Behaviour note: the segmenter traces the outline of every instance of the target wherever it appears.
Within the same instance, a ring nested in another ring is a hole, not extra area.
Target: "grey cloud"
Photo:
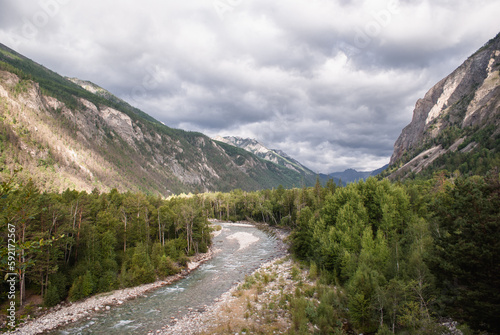
[[[93,81],[172,127],[200,131],[212,136],[218,134],[258,138],[271,148],[281,149],[315,171],[326,173],[351,167],[366,170],[378,168],[389,161],[395,141],[401,130],[410,120],[414,104],[432,85],[455,68],[500,29],[495,13],[500,7],[496,0],[481,0],[481,7],[463,0],[451,2],[444,0],[436,2],[401,0],[399,14],[391,16],[389,23],[380,26],[364,45],[357,43],[358,34],[377,21],[373,14],[387,9],[388,1],[296,0],[262,0],[231,2],[230,9],[221,16],[211,1],[193,0],[189,2],[123,1],[118,7],[115,3],[90,0],[86,2],[68,1],[32,39],[18,39],[16,50],[62,74]],[[8,39],[22,28],[15,20],[29,18],[41,8],[37,5],[0,0],[2,11],[0,15],[0,40]]]

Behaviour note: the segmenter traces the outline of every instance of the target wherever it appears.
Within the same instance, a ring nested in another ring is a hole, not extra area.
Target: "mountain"
[[[260,158],[249,152],[225,143],[214,141],[201,133],[184,131],[167,127],[142,111],[132,106],[91,82],[74,79],[69,80],[0,44],[0,181],[6,179],[16,170],[23,169],[18,174],[23,178],[32,178],[37,186],[44,190],[61,191],[67,188],[90,191],[96,188],[104,192],[114,188],[120,191],[139,191],[167,196],[173,193],[204,191],[227,191],[237,188],[252,190],[276,187],[281,184],[285,187],[301,186],[304,181],[302,173]]]
[[[393,179],[404,178],[418,174],[430,175],[437,170],[445,169],[451,172],[458,170],[461,174],[483,174],[500,163],[500,33],[464,62],[460,67],[429,90],[422,99],[417,100],[411,123],[402,132],[395,144],[389,168],[385,174]]]
[[[240,148],[252,153],[263,159],[296,172],[302,175],[306,184],[310,185],[314,183],[317,177],[319,177],[321,182],[325,183],[328,178],[325,179],[285,153],[282,150],[270,149],[255,139],[236,137],[238,136],[216,136],[214,140]]]
[[[316,176],[316,173],[306,167],[296,160],[287,155],[286,153],[280,150],[273,149],[269,149],[255,139],[235,137],[236,136],[225,136],[227,137],[216,136],[214,140],[230,144],[248,151],[264,159],[293,170],[299,173],[304,173],[307,175],[312,175]]]
[[[370,175],[371,177],[371,172],[359,172],[354,169],[346,169],[345,171],[341,172],[335,172],[328,175],[332,177],[336,178],[342,181],[343,184],[345,184],[367,179]]]
[[[90,92],[106,99],[115,103],[120,103],[127,104],[126,102],[119,98],[114,95],[108,91],[97,85],[89,81],[83,80],[76,78],[66,77],[64,78],[72,82],[86,90]]]
[[[360,172],[353,169],[347,169],[343,172],[337,172],[331,173],[327,176],[336,180],[340,180],[344,185],[350,183],[356,182],[360,180],[365,180],[371,176],[375,176],[383,172],[387,167],[387,165],[383,167],[373,171]]]
[[[353,169],[347,169],[343,172],[336,172],[328,174],[317,174],[286,154],[282,151],[268,148],[257,140],[248,138],[243,138],[235,136],[216,136],[214,140],[233,145],[251,152],[260,157],[304,174],[310,182],[314,181],[317,176],[323,184],[324,183],[331,178],[336,183],[342,182],[344,184],[355,182],[361,180],[365,180],[371,176],[376,176],[387,168],[387,165],[377,170],[364,172],[359,172]]]

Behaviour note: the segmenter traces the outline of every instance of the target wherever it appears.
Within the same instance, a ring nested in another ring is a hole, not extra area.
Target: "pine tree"
[[[438,280],[442,289],[443,301],[448,308],[446,312],[457,318],[464,320],[475,328],[487,330],[493,332],[500,332],[500,296],[497,291],[500,286],[500,263],[497,258],[500,253],[500,177],[497,172],[485,177],[456,178],[454,185],[447,185],[434,204],[436,227],[434,254],[431,258],[431,267]]]

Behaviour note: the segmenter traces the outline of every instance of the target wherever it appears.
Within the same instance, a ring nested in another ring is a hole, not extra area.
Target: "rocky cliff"
[[[439,157],[459,151],[463,153],[467,153],[475,149],[480,149],[481,145],[474,137],[478,132],[487,128],[493,131],[488,131],[489,136],[494,139],[498,136],[500,119],[500,34],[487,43],[452,73],[438,83],[427,92],[423,98],[418,100],[414,109],[412,121],[402,132],[395,144],[390,164],[394,176],[401,176],[412,172],[419,173],[435,162]]]
[[[76,79],[68,80],[0,44],[0,181],[11,175],[14,170],[24,169],[19,173],[25,178],[31,177],[39,187],[45,190],[61,191],[67,188],[90,191],[95,188],[105,192],[114,187],[121,191],[142,191],[166,196],[173,193],[196,191],[228,191],[235,188],[250,190],[275,187],[281,184],[286,187],[299,186],[302,182],[302,175],[294,170],[268,162],[244,150],[214,141],[202,134],[169,128],[94,84]]]

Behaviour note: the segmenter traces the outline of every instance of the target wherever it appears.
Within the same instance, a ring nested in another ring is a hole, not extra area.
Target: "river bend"
[[[275,238],[251,225],[227,223],[217,223],[223,227],[219,234],[213,238],[213,244],[215,251],[214,257],[202,265],[185,278],[171,285],[163,287],[117,306],[113,306],[110,310],[97,313],[86,319],[66,326],[49,334],[145,334],[149,331],[160,329],[175,319],[179,319],[192,310],[202,310],[238,282],[244,280],[245,276],[251,273],[262,264],[276,257],[284,255],[280,242]]]

